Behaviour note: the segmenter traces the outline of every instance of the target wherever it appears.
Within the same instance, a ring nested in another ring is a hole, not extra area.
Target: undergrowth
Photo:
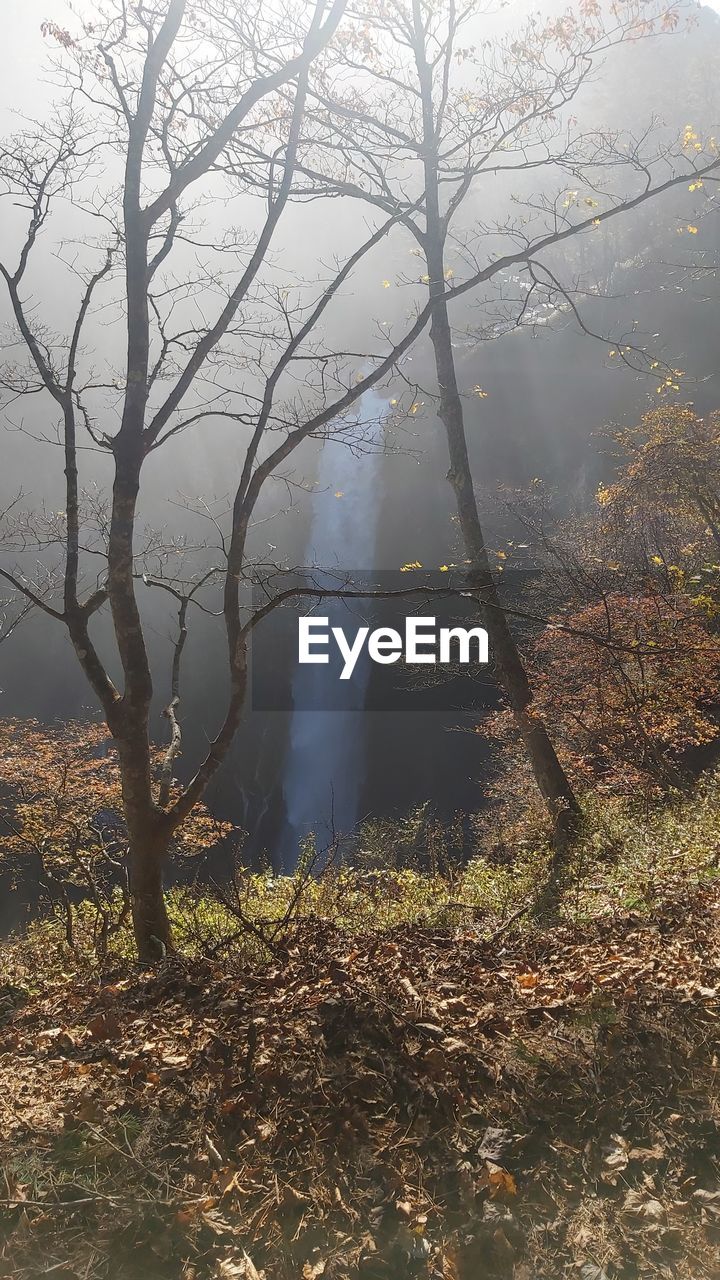
[[[529,828],[518,837],[512,859],[490,841],[465,867],[445,864],[445,872],[422,870],[427,858],[415,839],[410,865],[398,866],[398,847],[406,857],[408,824],[385,824],[373,833],[374,847],[361,850],[354,866],[329,865],[313,871],[313,850],[306,849],[296,874],[284,876],[238,868],[227,883],[169,889],[168,904],[176,948],[190,957],[236,955],[254,961],[276,955],[298,924],[312,919],[351,934],[383,933],[407,925],[444,930],[467,926],[488,937],[510,920],[536,925],[552,851],[547,839]],[[673,888],[689,892],[714,882],[720,873],[720,772],[706,774],[689,795],[678,795],[661,805],[633,804],[624,798],[595,796],[584,799],[584,833],[568,866],[555,921],[576,924],[588,919],[630,910],[649,915]],[[14,953],[22,973],[47,971],[48,956],[55,956],[60,968],[97,964],[95,918],[90,902],[75,907],[74,948],[67,947],[63,920],[51,910],[31,922],[14,940],[6,961],[12,971]],[[134,955],[130,924],[126,921],[109,940],[104,962],[127,961]]]

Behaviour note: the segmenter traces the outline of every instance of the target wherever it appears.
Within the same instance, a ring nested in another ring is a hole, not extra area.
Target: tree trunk
[[[459,521],[467,556],[471,564],[471,585],[479,591],[481,618],[487,631],[499,683],[507,697],[529,758],[536,782],[552,820],[557,841],[564,845],[577,823],[579,808],[572,789],[542,720],[532,710],[532,692],[528,677],[495,585],[486,550],[471,474],[464,426],[462,404],[457,386],[446,303],[443,297],[434,313],[430,337],[434,348],[440,395],[440,416],[445,427],[451,465],[448,477],[455,493]]]
[[[162,958],[173,949],[170,924],[167,912],[163,887],[163,871],[169,842],[156,831],[149,830],[143,835],[130,836],[129,853],[130,889],[134,934],[140,963],[152,963]]]
[[[471,569],[471,584],[481,592],[480,612],[487,631],[499,682],[507,697],[529,758],[536,782],[551,817],[557,840],[565,842],[576,824],[579,810],[571,785],[561,765],[543,722],[532,710],[532,692],[527,674],[493,580],[484,542],[470,470],[460,397],[456,386],[454,365],[449,340],[450,332],[446,314],[438,327],[434,322],[431,337],[435,351],[441,399],[440,415],[445,426],[451,462],[449,478],[455,492],[461,530]]]
[[[164,813],[154,804],[152,796],[149,748],[146,730],[140,724],[131,729],[126,725],[116,736],[119,758],[124,813],[128,832],[129,882],[133,923],[138,956],[141,962],[152,963],[173,949],[171,932],[163,891],[163,875],[172,836],[172,827]]]
[[[487,631],[499,683],[508,698],[539,789],[552,820],[556,843],[556,857],[553,873],[556,877],[568,843],[578,825],[579,806],[543,722],[531,709],[532,693],[528,677],[496,588],[488,558],[475,495],[467,447],[462,402],[458,388],[445,289],[444,246],[445,224],[441,214],[438,175],[437,135],[433,94],[432,67],[428,64],[420,5],[414,0],[415,50],[423,112],[425,199],[426,226],[424,245],[428,272],[431,313],[430,336],[434,352],[440,399],[439,415],[445,427],[450,463],[448,478],[455,493],[459,523],[470,567],[471,584],[479,593],[481,618]]]

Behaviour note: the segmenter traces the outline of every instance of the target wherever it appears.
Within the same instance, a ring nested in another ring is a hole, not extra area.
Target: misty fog
[[[588,503],[599,480],[612,472],[599,435],[609,424],[632,422],[654,398],[654,378],[608,357],[613,344],[629,333],[684,370],[684,394],[702,408],[717,403],[716,275],[706,269],[717,249],[717,218],[710,204],[703,210],[701,255],[676,231],[694,218],[699,200],[682,188],[546,254],[548,265],[578,280],[577,307],[595,338],[584,334],[572,309],[542,295],[517,326],[517,299],[528,286],[517,271],[453,303],[452,319],[475,477],[490,529],[506,535],[501,487],[520,487],[539,477],[570,508]],[[435,567],[458,553],[445,451],[432,405],[436,387],[425,336],[403,360],[364,428],[361,409],[336,480],[319,461],[322,441],[308,441],[293,458],[287,480],[270,484],[254,519],[253,556],[290,565],[314,564],[313,489],[362,490],[367,473],[375,475],[372,511],[375,568],[392,569],[414,559]],[[676,136],[689,122],[720,132],[720,18],[705,5],[694,28],[610,51],[567,112],[584,128],[630,129],[637,137],[654,122],[659,141]],[[405,811],[428,800],[444,812],[482,807],[485,752],[480,744],[454,733],[453,715],[437,711],[422,725],[366,716],[357,784],[356,814]],[[211,416],[189,427],[147,461],[138,524],[198,544],[197,566],[213,564],[213,533],[197,504],[222,522],[247,443],[240,424]],[[413,237],[401,228],[392,232],[345,285],[325,321],[325,337],[355,356],[361,371],[420,304],[422,291]],[[119,187],[121,174],[102,152],[90,162],[83,182],[84,206],[61,202],[24,284],[34,315],[50,333],[64,332],[80,298],[79,272],[92,264],[98,222],[90,208]],[[18,641],[2,648],[2,714],[45,719],[97,713],[63,629],[37,613],[24,622]],[[309,296],[327,271],[373,226],[373,212],[355,200],[336,198],[293,203],[274,238],[266,275],[272,288]],[[231,761],[214,787],[220,810],[250,828],[274,815],[255,842],[271,846],[278,837],[290,714],[247,712]],[[568,179],[548,168],[510,174],[499,171],[481,178],[464,208],[448,260],[460,280],[470,258],[498,255],[514,239],[516,210],[523,209],[533,230]],[[64,483],[56,421],[44,398],[6,396],[3,411],[3,506],[20,494],[21,509],[61,511]],[[56,50],[39,29],[48,16],[43,0],[13,3],[11,49],[5,48],[2,133],[13,131],[26,116],[42,121],[62,91]],[[225,685],[222,629],[217,619],[197,612],[190,622],[183,700],[186,735],[180,772],[189,774],[221,714]],[[103,387],[93,394],[93,410],[108,432],[117,429],[123,396],[124,323],[121,286],[111,280],[94,319],[83,374]],[[263,199],[216,175],[186,217],[201,243],[256,233],[264,213]],[[173,313],[179,326],[201,324],[222,306],[227,282],[214,274],[218,256],[189,242],[176,248],[172,273],[189,281]],[[175,608],[161,593],[147,589],[141,594],[155,679],[156,731],[162,736]],[[233,354],[226,383],[222,360],[215,362],[205,387],[221,407],[241,391],[252,398],[266,354],[250,336],[245,354]],[[480,42],[517,26],[539,7],[525,0],[477,19],[471,36]],[[86,438],[81,453],[81,484],[93,494],[108,490],[112,460]],[[15,258],[26,214],[3,203],[2,257]],[[389,405],[411,384],[419,388],[420,413],[393,425]],[[117,672],[107,618],[94,623],[110,671]],[[620,199],[637,190],[637,173],[613,175],[613,192]],[[11,318],[3,298],[4,356],[15,358]],[[675,69],[681,67],[691,97],[674,93]],[[415,178],[410,161],[397,180],[412,193]],[[350,515],[343,546],[352,568],[353,528]],[[378,468],[377,421],[382,421],[383,456]],[[87,139],[92,142],[93,109],[86,106]],[[547,3],[543,15],[563,12],[565,5]],[[448,768],[436,767],[440,743]],[[56,553],[50,548],[40,561],[50,566]],[[357,528],[358,555],[368,545]]]

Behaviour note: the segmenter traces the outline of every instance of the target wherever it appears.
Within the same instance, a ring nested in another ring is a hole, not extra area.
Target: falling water
[[[285,826],[280,848],[282,865],[287,872],[296,866],[301,842],[312,831],[318,851],[328,848],[334,839],[352,832],[359,820],[365,749],[365,723],[362,708],[369,673],[367,662],[360,659],[349,681],[336,681],[333,687],[333,710],[301,709],[323,704],[320,687],[327,688],[328,665],[298,665],[293,682],[294,711],[291,718],[284,780]],[[380,442],[384,403],[370,392],[363,399],[363,415],[377,421],[366,436],[370,449],[357,458],[343,442],[328,437],[321,448],[317,489],[314,495],[307,561],[327,571],[336,585],[341,571],[374,567],[381,460]],[[343,625],[350,635],[361,622],[361,603],[328,598],[320,611],[332,625]]]

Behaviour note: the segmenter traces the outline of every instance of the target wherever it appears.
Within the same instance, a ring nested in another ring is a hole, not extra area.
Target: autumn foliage
[[[554,516],[546,496],[534,490],[517,509],[531,535],[542,574],[534,611],[551,615],[527,645],[526,656],[533,689],[533,712],[551,725],[558,750],[576,788],[586,793],[657,796],[683,785],[709,760],[720,733],[720,411],[700,417],[690,405],[664,404],[643,415],[638,424],[611,434],[616,474],[598,488],[595,502],[582,516]],[[504,710],[477,728],[493,737],[505,766],[491,789],[519,830],[538,819],[509,716]]]
[[[538,702],[554,714],[559,731],[579,770],[615,787],[630,788],[647,777],[658,783],[672,778],[673,766],[689,749],[704,746],[718,735],[720,727],[712,713],[720,672],[720,638],[711,634],[704,621],[687,599],[637,598],[617,596],[580,611],[568,620],[576,631],[599,637],[598,641],[548,628],[538,640],[535,653],[539,668],[536,685]]]
[[[122,812],[121,782],[116,752],[104,724],[74,720],[47,727],[35,721],[8,720],[0,722],[0,823],[3,863],[21,866],[27,859],[34,861],[40,882],[53,901],[63,903],[67,912],[68,936],[72,941],[72,903],[82,897],[91,900],[99,913],[98,928],[104,939],[111,922],[114,891],[120,896],[120,919],[127,913],[126,833]],[[200,807],[180,831],[175,852],[186,856],[211,846],[228,831],[228,827],[212,818],[206,808]],[[155,753],[159,768],[161,751]]]
[[[614,439],[623,462],[621,473],[613,485],[601,488],[599,496],[602,505],[638,502],[648,499],[658,508],[663,506],[674,514],[704,521],[706,529],[720,545],[720,411],[701,418],[690,406],[664,405],[644,415],[638,427],[616,433]]]
[[[615,595],[565,616],[545,629],[532,645],[530,656],[535,691],[534,706],[552,722],[565,762],[579,785],[632,795],[639,789],[651,793],[682,782],[684,764],[693,750],[707,746],[720,736],[720,725],[715,714],[720,678],[720,637],[713,635],[705,618],[686,595],[672,598]],[[512,753],[512,733],[506,712],[500,712],[489,725],[493,737]]]

